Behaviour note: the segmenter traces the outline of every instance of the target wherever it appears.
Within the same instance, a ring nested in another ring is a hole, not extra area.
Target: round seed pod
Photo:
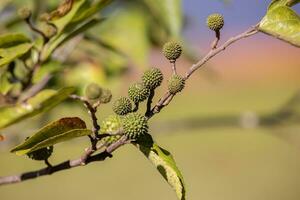
[[[27,154],[28,157],[34,160],[40,161],[48,159],[52,154],[53,150],[53,146],[49,146],[51,147],[46,147],[32,152]]]
[[[112,134],[116,133],[123,128],[122,127],[122,126],[120,117],[116,115],[112,115],[107,118],[101,123],[101,127],[100,132],[103,134]],[[120,139],[121,135],[113,135],[103,138],[103,142],[107,145],[109,145],[115,142]]]
[[[150,93],[150,89],[143,84],[141,83],[136,83],[129,87],[128,91],[128,95],[131,100],[135,103],[137,103],[141,102],[145,100],[149,97]]]
[[[30,18],[32,14],[32,11],[27,7],[22,7],[24,8],[20,8],[18,11],[18,15],[21,19],[25,20]]]
[[[106,104],[110,102],[112,98],[112,94],[110,90],[106,89],[103,89],[102,92],[100,99],[100,101],[102,104]]]
[[[98,85],[94,83],[92,83],[88,85],[85,90],[85,96],[90,100],[96,100],[101,97],[102,93],[102,88]]]
[[[212,14],[208,16],[207,20],[207,24],[208,28],[209,28],[214,31],[219,31],[223,28],[224,24],[224,19],[222,15],[220,14],[214,13],[216,14]]]
[[[161,71],[159,69],[155,68],[148,69],[150,70],[145,71],[142,77],[143,84],[149,88],[150,89],[154,89],[160,86],[163,80],[163,75]]]
[[[163,53],[166,58],[172,62],[174,62],[181,56],[182,50],[182,46],[178,43],[174,41],[170,41],[172,42],[167,42],[163,47]]]
[[[122,97],[118,99],[114,102],[114,103],[112,108],[114,112],[118,115],[125,115],[132,111],[132,105],[130,99],[129,99],[126,97]]]
[[[175,94],[183,90],[185,85],[185,81],[184,80],[181,76],[177,75],[172,75],[168,82],[168,89],[171,94]]]
[[[54,37],[57,33],[57,28],[53,25],[47,25],[44,27],[44,31],[43,31],[46,37],[50,39],[50,38]]]
[[[128,114],[122,118],[122,125],[124,133],[129,139],[136,140],[143,135],[144,135],[148,133],[148,125],[146,117],[143,116],[143,115],[136,113],[130,113]]]

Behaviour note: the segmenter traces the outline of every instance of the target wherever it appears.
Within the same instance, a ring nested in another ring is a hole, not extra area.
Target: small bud
[[[112,98],[112,94],[110,90],[108,89],[103,89],[102,92],[100,99],[100,101],[102,104],[106,104],[110,102]]]
[[[150,89],[154,89],[160,86],[163,80],[163,75],[161,71],[159,69],[155,68],[151,68],[144,73],[142,77],[143,84],[149,88]]]
[[[47,160],[52,154],[53,150],[53,146],[49,146],[51,147],[46,147],[32,152],[27,154],[28,157],[34,160],[40,161],[45,160]]]
[[[219,31],[223,28],[224,24],[224,20],[223,15],[215,13],[217,14],[212,14],[208,16],[207,20],[207,24],[208,28],[209,28],[214,31]]]
[[[168,84],[168,89],[171,94],[175,94],[183,90],[185,85],[185,81],[184,80],[181,76],[177,75],[171,75],[173,76],[169,79]]]
[[[89,84],[86,88],[85,91],[85,93],[86,97],[90,100],[97,100],[102,94],[102,88],[98,85],[94,83]]]
[[[173,41],[166,43],[163,47],[163,53],[165,57],[169,60],[171,61],[169,62],[174,62],[181,56],[182,50],[182,46],[178,43],[174,41]]]
[[[43,13],[39,16],[39,20],[44,22],[48,22],[50,20],[51,16],[49,13]]]
[[[118,99],[114,102],[112,109],[113,107],[113,111],[118,115],[125,115],[132,111],[132,105],[130,99],[129,99],[126,97],[122,97]]]
[[[100,132],[103,134],[112,134],[117,132],[122,129],[122,126],[120,117],[116,115],[112,115],[107,118],[101,123],[101,128]],[[113,135],[103,138],[103,142],[107,145],[109,145],[115,142],[119,139],[120,139],[121,135]]]
[[[150,93],[150,92],[149,88],[144,85],[145,84],[140,83],[136,83],[129,87],[128,91],[128,95],[131,100],[135,103],[137,103],[141,102],[145,100],[149,97]]]
[[[148,125],[147,120],[143,115],[136,113],[130,113],[123,118],[122,119],[122,125],[125,135],[130,139],[136,140],[140,137],[148,133]]]
[[[48,23],[45,27],[43,33],[44,31],[45,36],[49,39],[53,37],[57,34],[57,28],[53,25],[48,25]]]
[[[31,10],[27,7],[22,7],[24,8],[20,8],[18,11],[18,15],[21,19],[26,20],[30,18],[32,14]]]

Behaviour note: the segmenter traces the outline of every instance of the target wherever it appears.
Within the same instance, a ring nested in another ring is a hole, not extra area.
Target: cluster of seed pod
[[[116,129],[120,130],[122,129],[123,133],[130,139],[135,140],[139,139],[141,136],[145,136],[148,132],[148,121],[147,117],[137,112],[138,110],[139,104],[150,98],[152,93],[153,96],[155,90],[162,84],[164,78],[163,74],[160,69],[156,68],[150,68],[144,72],[142,76],[140,81],[132,84],[128,89],[128,97],[121,97],[115,100],[113,104],[112,109],[116,115],[108,117],[107,119],[103,121],[101,128],[101,133],[111,133],[116,131]],[[180,57],[182,52],[182,48],[180,44],[174,41],[172,41],[165,44],[163,48],[163,53],[166,58],[172,63],[176,62],[176,60]],[[171,94],[175,94],[181,91],[184,87],[184,79],[180,76],[176,74],[173,74],[168,81],[168,89]],[[111,138],[106,140],[106,143],[110,143],[120,138],[114,134]]]

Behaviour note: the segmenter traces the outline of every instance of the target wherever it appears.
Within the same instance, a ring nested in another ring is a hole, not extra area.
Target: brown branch
[[[188,80],[193,73],[200,68],[205,64],[211,59],[223,51],[229,46],[234,43],[240,40],[251,36],[259,32],[258,27],[258,25],[252,27],[248,30],[236,36],[231,38],[226,42],[222,45],[217,48],[216,47],[217,42],[214,42],[213,48],[199,61],[195,64],[194,63],[186,73],[184,77],[185,80]],[[161,109],[162,109],[170,103],[175,95],[171,94],[167,91],[165,94],[159,101],[152,109],[151,114],[149,114],[148,118],[150,118],[161,111]]]
[[[100,104],[95,104],[95,106],[93,105],[84,97],[79,96],[75,95],[72,95],[69,97],[75,100],[78,100],[82,102],[88,110],[88,112],[92,120],[93,128],[92,130],[95,137],[98,138],[100,137],[99,134],[100,127],[97,121],[98,120],[96,115],[97,111],[97,109]]]
[[[119,148],[124,145],[130,143],[130,141],[126,138],[128,137],[123,136],[116,142],[107,147],[104,151],[98,154],[91,156],[92,152],[95,152],[90,148],[89,147],[86,151],[80,158],[72,160],[69,160],[53,166],[49,166],[45,168],[43,168],[39,170],[28,172],[17,175],[8,176],[0,177],[0,185],[3,185],[17,183],[41,177],[47,175],[51,175],[57,172],[77,167],[86,165],[93,162],[100,161],[104,161],[107,157],[111,158],[112,157],[112,153]],[[96,149],[100,149],[104,146],[103,145],[99,145]]]

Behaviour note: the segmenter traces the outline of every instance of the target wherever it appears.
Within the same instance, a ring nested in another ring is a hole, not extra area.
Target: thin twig
[[[55,173],[61,171],[69,169],[76,167],[83,166],[93,162],[99,161],[103,161],[107,158],[112,157],[112,153],[119,148],[124,145],[130,143],[130,141],[126,138],[128,137],[123,136],[116,142],[107,147],[104,151],[98,154],[91,156],[90,157],[92,151],[91,148],[87,149],[86,151],[81,157],[74,160],[69,160],[56,165],[50,167],[44,168],[34,171],[23,173],[18,175],[14,175],[10,176],[0,177],[0,185],[3,185],[17,183],[29,180],[47,175],[50,175]],[[103,147],[102,145],[97,147],[99,149]]]
[[[27,25],[29,26],[31,30],[37,33],[43,37],[45,43],[46,43],[48,39],[44,33],[33,25],[30,19],[31,18],[29,18],[25,20]]]
[[[139,102],[137,102],[136,104],[135,102],[135,106],[132,111],[133,112],[134,112],[138,111],[139,107]]]
[[[147,101],[147,109],[145,115],[147,118],[150,114],[151,116],[151,109],[153,98],[155,94],[155,90],[153,89],[151,89],[150,92],[150,94]]]
[[[69,97],[75,100],[80,100],[85,106],[88,110],[88,112],[92,120],[93,128],[92,130],[95,137],[95,138],[99,138],[100,137],[99,134],[100,126],[97,121],[98,120],[96,115],[97,111],[97,108],[99,107],[95,106],[95,107],[84,97],[79,96],[75,95],[72,95]]]
[[[251,36],[259,32],[258,28],[258,24],[254,26],[248,30],[236,36],[231,38],[226,42],[222,45],[217,48],[213,48],[208,52],[206,56],[205,56],[199,61],[195,64],[192,65],[184,77],[185,80],[188,80],[191,75],[205,64],[211,59],[215,56],[223,51],[229,46],[237,41]],[[168,105],[172,100],[174,96],[168,92],[165,93],[165,94],[153,108],[152,107],[151,114],[147,117],[150,118],[161,111],[161,109]]]
[[[177,74],[176,63],[176,61],[173,61],[171,62],[172,66],[172,70],[173,74]]]

